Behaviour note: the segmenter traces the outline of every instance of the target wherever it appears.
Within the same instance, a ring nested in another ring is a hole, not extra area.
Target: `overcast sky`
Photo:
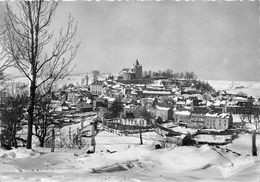
[[[259,50],[260,46],[259,41],[260,36],[259,15],[259,2],[168,2],[62,2],[57,10],[53,23],[54,28],[58,28],[66,25],[66,21],[70,12],[78,21],[78,39],[82,43],[75,61],[76,65],[75,72],[88,72],[94,69],[97,69],[103,72],[110,72],[117,73],[124,67],[131,67],[137,58],[143,66],[143,70],[156,70],[171,69],[176,72],[183,71],[194,71],[200,78],[205,79],[244,80],[260,80],[260,57]]]

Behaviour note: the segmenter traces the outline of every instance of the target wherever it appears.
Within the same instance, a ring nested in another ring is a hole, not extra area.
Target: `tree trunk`
[[[16,148],[18,148],[16,140],[16,124],[13,125],[12,138],[12,146]]]
[[[52,132],[52,141],[51,152],[54,152],[55,146],[55,132],[53,127]]]
[[[256,143],[256,130],[253,130],[252,135],[252,154],[253,156],[257,156],[257,152]]]
[[[27,144],[26,148],[29,149],[31,149],[32,145],[32,132],[33,126],[34,112],[35,98],[35,94],[36,88],[35,81],[33,81],[31,82],[30,91],[30,100],[28,112],[28,125],[27,140]]]
[[[95,127],[93,122],[92,125],[92,131],[91,144],[91,148],[90,153],[95,153],[95,148],[96,144],[95,137]]]
[[[42,138],[38,141],[40,141],[40,147],[44,147],[44,138]]]

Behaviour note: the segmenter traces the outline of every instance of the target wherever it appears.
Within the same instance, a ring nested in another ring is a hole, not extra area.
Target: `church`
[[[131,67],[133,68],[125,68],[120,71],[118,75],[118,80],[126,80],[126,81],[138,79],[142,79],[143,76],[142,65],[140,65],[138,59],[137,59],[135,64]]]

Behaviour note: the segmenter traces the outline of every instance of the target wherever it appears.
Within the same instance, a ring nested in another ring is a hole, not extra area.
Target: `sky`
[[[253,80],[260,81],[260,55],[259,51],[260,45],[259,2],[198,2],[178,2],[172,1],[152,2],[67,2],[63,1],[59,6],[53,20],[52,27],[55,31],[61,27],[65,27],[67,19],[70,13],[78,22],[78,28],[77,41],[81,41],[81,46],[75,59],[76,66],[73,72],[89,72],[94,69],[104,72],[118,73],[123,67],[131,67],[137,58],[143,66],[143,70],[162,70],[171,69],[175,72],[189,71],[193,71],[202,79],[239,80]]]

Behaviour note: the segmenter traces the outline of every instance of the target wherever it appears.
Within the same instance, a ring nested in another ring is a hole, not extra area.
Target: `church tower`
[[[142,65],[140,65],[138,60],[137,58],[135,65],[134,66],[134,70],[136,79],[141,79],[142,77],[142,73],[143,75],[142,70]]]

